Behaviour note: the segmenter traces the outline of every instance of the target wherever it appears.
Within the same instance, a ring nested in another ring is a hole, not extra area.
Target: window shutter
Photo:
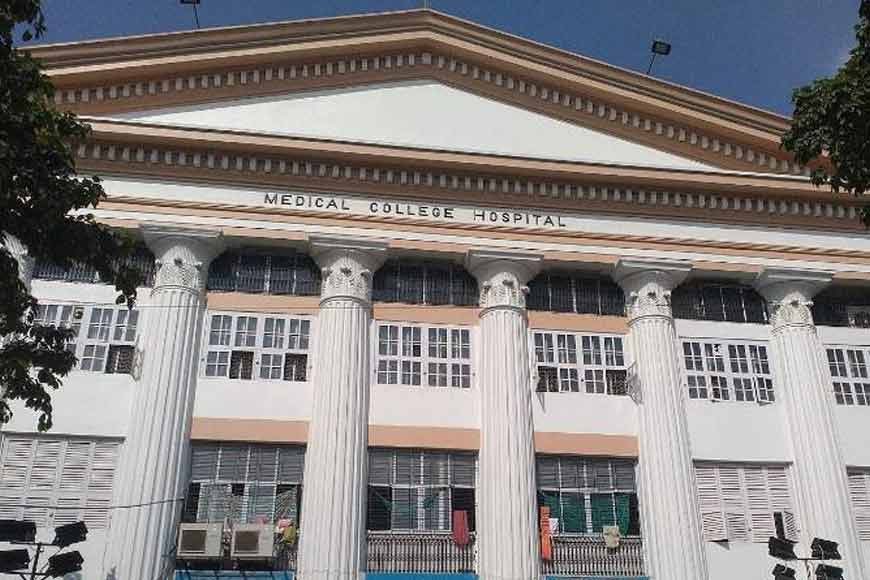
[[[583,462],[580,458],[574,457],[559,457],[559,463],[560,487],[567,488],[576,488],[583,487]]]
[[[559,488],[559,458],[551,456],[538,456],[536,468],[537,484],[539,488]]]
[[[20,439],[8,437],[4,441],[2,464],[2,471],[0,471],[0,488],[5,494],[15,490],[25,490],[27,486],[28,474],[36,441],[32,439]]]
[[[54,489],[57,481],[59,468],[61,464],[61,441],[55,440],[36,440],[36,450],[31,471],[29,488],[32,490],[43,490],[50,491]]]
[[[455,453],[451,455],[451,482],[453,486],[474,487],[475,483],[475,455],[471,453]]]
[[[792,500],[792,496],[789,475],[787,467],[770,466],[767,469],[768,491],[770,498],[771,512],[782,512],[785,535],[787,539],[794,541],[798,540],[798,525]],[[764,538],[756,541],[766,541],[768,538]]]
[[[612,461],[616,489],[623,491],[634,491],[636,488],[635,473],[635,467],[633,462],[629,461]]]
[[[753,467],[747,466],[742,468],[746,487],[746,496],[750,526],[751,540],[755,542],[766,542],[769,537],[777,535],[773,517],[773,511],[768,493],[767,469],[763,467]]]
[[[727,535],[727,539],[731,541],[749,541],[749,531],[746,519],[746,510],[739,468],[732,466],[719,466],[719,481]]]
[[[218,471],[218,479],[223,481],[232,482],[241,482],[245,481],[246,475],[248,448],[247,446],[228,445],[221,445],[220,459]]]
[[[91,442],[83,441],[71,441],[67,443],[62,466],[62,473],[59,483],[59,489],[63,491],[83,491],[87,482],[88,468],[91,458]]]
[[[701,514],[702,526],[704,539],[710,541],[726,541],[728,538],[726,530],[724,515],[718,481],[718,471],[716,467],[711,465],[697,465],[695,471],[698,501]]]
[[[217,473],[218,455],[218,445],[197,443],[193,445],[192,454],[191,481],[206,481],[214,479]]]
[[[278,460],[278,449],[274,446],[267,446],[257,445],[251,447],[248,470],[246,481],[268,482],[272,482],[276,481],[276,476]]]
[[[383,486],[392,484],[392,476],[393,454],[390,450],[382,449],[374,449],[369,451],[370,455],[369,460],[369,485],[381,485]]]
[[[870,540],[870,470],[850,470],[848,474],[848,484],[860,540]]]
[[[303,480],[304,466],[304,460],[305,448],[294,446],[280,448],[278,456],[278,473],[277,478],[280,483],[290,483],[301,484]]]
[[[610,463],[605,460],[592,460],[587,463],[587,471],[589,479],[589,486],[599,490],[609,490],[613,488],[611,480]]]

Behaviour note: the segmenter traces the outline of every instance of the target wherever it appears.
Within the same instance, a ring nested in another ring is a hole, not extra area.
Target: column
[[[14,235],[4,232],[2,238],[3,244],[18,264],[18,277],[30,292],[35,260],[29,254],[27,247]]]
[[[539,258],[529,254],[471,251],[467,260],[469,269],[479,282],[481,311],[480,316],[478,384],[481,400],[477,535],[478,557],[478,575],[481,580],[538,580],[540,573],[540,558],[536,496],[534,435],[526,301],[527,282],[539,269]]]
[[[645,571],[651,578],[673,580],[705,580],[708,576],[697,501],[679,354],[670,301],[671,292],[688,274],[691,265],[679,262],[620,260],[614,276],[625,292],[629,332],[628,336],[639,393],[635,398],[638,404],[639,426],[638,488],[645,559]]]
[[[793,450],[792,480],[797,502],[801,544],[808,554],[813,536],[839,542],[843,561],[844,575],[848,578],[865,578],[863,557],[850,505],[846,467],[838,437],[834,415],[833,382],[827,362],[825,350],[818,336],[810,310],[812,297],[832,280],[827,273],[780,270],[765,270],[756,281],[756,287],[767,301],[770,309],[771,353],[779,399],[784,407]]]
[[[109,534],[110,558],[103,576],[121,580],[148,580],[165,577],[174,567],[174,545],[189,473],[190,434],[203,323],[206,305],[204,292],[209,263],[221,249],[220,234],[214,231],[148,226],[143,229],[144,239],[155,255],[157,268],[154,286],[145,312],[144,329],[139,339],[142,347],[141,372],[135,391],[113,502],[115,508],[112,512]]]
[[[385,259],[385,244],[338,238],[311,238],[312,253],[322,270],[322,292],[317,326],[313,376],[313,405],[306,452],[301,514],[298,574],[301,580],[354,580],[366,569],[366,502],[368,446],[367,435],[369,415],[371,294],[373,274]]]

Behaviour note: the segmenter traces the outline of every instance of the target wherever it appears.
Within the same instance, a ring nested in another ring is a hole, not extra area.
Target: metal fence
[[[605,545],[603,538],[594,536],[554,536],[552,540],[552,560],[542,560],[542,574],[553,575],[592,575],[641,576],[643,572],[642,540],[638,537],[626,537],[621,539],[619,547],[614,549],[608,549]]]
[[[471,535],[469,543],[463,546],[457,545],[450,534],[428,533],[385,533],[368,532],[367,566],[368,572],[418,572],[457,573],[474,571],[474,535]]]

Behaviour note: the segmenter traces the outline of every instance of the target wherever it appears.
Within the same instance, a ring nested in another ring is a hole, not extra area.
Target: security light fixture
[[[0,551],[0,573],[12,572],[25,569],[29,566],[30,560],[30,556],[28,550],[24,549],[16,549],[14,550],[8,550]]]
[[[55,538],[52,544],[62,548],[85,540],[87,536],[88,530],[86,524],[80,521],[55,528]]]
[[[821,564],[816,567],[816,580],[843,580],[843,569],[838,567]]]
[[[790,580],[796,578],[796,572],[794,569],[781,564],[777,564],[773,570],[772,575],[773,573],[774,580]]]
[[[788,561],[798,559],[794,551],[794,542],[774,537],[770,537],[768,541],[768,547],[769,555],[775,558]]]
[[[813,559],[826,560],[840,560],[841,556],[838,550],[838,543],[828,540],[818,538],[814,538],[811,543],[812,557]]]
[[[69,552],[63,552],[50,557],[48,560],[48,566],[45,573],[48,577],[62,577],[73,572],[81,571],[82,567],[83,559],[81,555],[78,551],[73,551]]]
[[[0,520],[0,541],[19,542],[34,542],[36,534],[36,527],[34,522],[30,521],[8,520]]]

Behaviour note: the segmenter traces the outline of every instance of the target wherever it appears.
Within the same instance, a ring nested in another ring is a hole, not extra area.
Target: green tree
[[[807,164],[823,155],[827,157],[828,164],[815,167],[812,173],[812,182],[819,186],[827,184],[835,192],[844,192],[863,197],[870,189],[870,0],[862,0],[859,9],[859,20],[855,27],[857,44],[850,52],[850,57],[834,76],[817,80],[809,85],[796,89],[793,95],[794,111],[792,125],[782,138],[783,147],[794,154],[799,163]],[[865,205],[861,215],[863,223],[870,228],[870,207]]]
[[[47,431],[52,425],[51,391],[60,387],[63,379],[75,364],[75,357],[64,348],[71,330],[42,326],[34,323],[37,302],[19,278],[19,265],[12,252],[13,236],[26,246],[31,257],[69,268],[75,263],[92,266],[103,280],[115,284],[120,293],[118,302],[132,305],[140,275],[137,269],[124,265],[124,259],[134,248],[133,240],[115,233],[99,223],[88,213],[105,195],[98,178],[76,176],[73,150],[88,135],[88,128],[71,114],[57,111],[52,105],[54,89],[38,63],[25,51],[14,48],[15,35],[26,41],[40,36],[46,28],[39,0],[0,0],[0,391],[0,425],[11,419],[10,401],[19,400],[38,413],[38,429]]]

